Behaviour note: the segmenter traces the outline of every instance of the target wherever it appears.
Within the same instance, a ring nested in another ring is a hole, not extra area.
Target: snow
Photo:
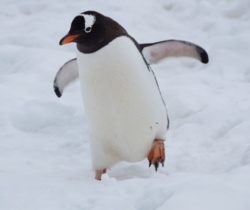
[[[28,0],[24,1],[10,0],[1,0],[0,15],[1,29],[0,46],[0,132],[0,210],[42,210],[46,209],[61,210],[96,209],[181,210],[222,210],[250,210],[250,64],[249,60],[250,48],[250,0],[233,1],[229,0],[192,0],[188,1],[174,0],[142,0],[126,1],[118,0],[52,1],[46,0],[40,1]],[[58,99],[53,92],[53,82],[56,72],[63,63],[75,56],[75,45],[59,46],[58,42],[68,31],[72,18],[78,14],[89,9],[95,10],[112,17],[120,23],[140,42],[153,42],[171,38],[187,40],[200,45],[206,49],[211,57],[208,66],[187,58],[169,59],[158,65],[153,66],[169,111],[171,124],[166,143],[167,159],[165,166],[155,173],[153,168],[148,168],[147,160],[137,163],[121,163],[110,169],[101,182],[95,181],[91,163],[88,135],[88,128],[82,103],[78,82],[66,89],[62,98]]]

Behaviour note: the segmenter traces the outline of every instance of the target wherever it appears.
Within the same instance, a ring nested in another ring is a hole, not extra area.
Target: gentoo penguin
[[[165,157],[164,146],[164,142],[169,123],[166,107],[155,76],[150,64],[156,63],[167,57],[174,56],[185,56],[194,58],[199,60],[203,63],[208,63],[208,56],[205,50],[198,46],[189,42],[177,40],[167,40],[159,42],[144,44],[140,44],[132,37],[127,32],[121,25],[112,19],[97,12],[93,11],[86,11],[76,16],[73,20],[68,34],[61,39],[59,44],[63,45],[68,43],[75,42],[77,47],[77,57],[65,63],[59,70],[56,75],[54,82],[54,90],[57,96],[61,97],[63,91],[66,86],[77,78],[80,78],[82,96],[90,129],[91,150],[93,167],[95,171],[95,178],[100,181],[102,174],[106,172],[106,169],[120,161],[127,161],[131,162],[140,161],[147,157],[149,162],[149,167],[152,163],[157,171],[159,163],[164,164]]]

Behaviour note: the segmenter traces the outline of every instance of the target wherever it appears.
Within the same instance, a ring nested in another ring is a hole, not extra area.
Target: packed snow
[[[1,0],[0,5],[0,108],[0,210],[83,210],[87,209],[156,210],[250,210],[250,26],[250,0],[191,0],[187,1],[177,0],[135,0],[131,1],[115,0],[74,0],[70,1],[50,0],[35,1]],[[158,172],[148,166],[147,160],[137,163],[120,163],[110,169],[101,182],[94,180],[94,173],[91,166],[88,125],[86,119],[78,81],[65,90],[62,98],[58,99],[53,92],[53,79],[60,66],[68,60],[75,57],[76,51],[75,45],[59,46],[58,42],[68,32],[72,18],[85,10],[96,10],[118,21],[140,43],[160,41],[166,39],[181,39],[193,42],[205,48],[210,55],[210,62],[207,66],[195,60],[184,58],[168,58],[158,65],[152,65],[159,82],[169,112],[171,124],[166,141],[167,160],[164,168],[160,168]]]

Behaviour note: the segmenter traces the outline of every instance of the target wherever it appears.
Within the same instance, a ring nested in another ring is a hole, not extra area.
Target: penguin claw
[[[158,170],[160,163],[164,168],[165,155],[164,140],[156,139],[153,144],[151,149],[148,155],[149,167],[153,164],[156,172]]]
[[[165,160],[161,161],[161,164],[163,168],[164,166],[164,161]]]
[[[154,163],[155,171],[157,171],[159,166],[159,162],[156,162]]]

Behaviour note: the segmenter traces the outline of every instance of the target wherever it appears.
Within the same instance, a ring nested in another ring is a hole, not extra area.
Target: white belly
[[[152,73],[148,70],[142,57],[135,45],[128,37],[123,36],[116,39],[95,53],[88,54],[78,53],[78,62],[81,86],[85,109],[88,120],[91,133],[91,143],[94,169],[108,167],[117,162],[122,160],[129,161],[138,161],[144,159],[147,155],[154,139],[159,138],[164,139],[167,125],[167,117],[166,110],[156,83]]]

